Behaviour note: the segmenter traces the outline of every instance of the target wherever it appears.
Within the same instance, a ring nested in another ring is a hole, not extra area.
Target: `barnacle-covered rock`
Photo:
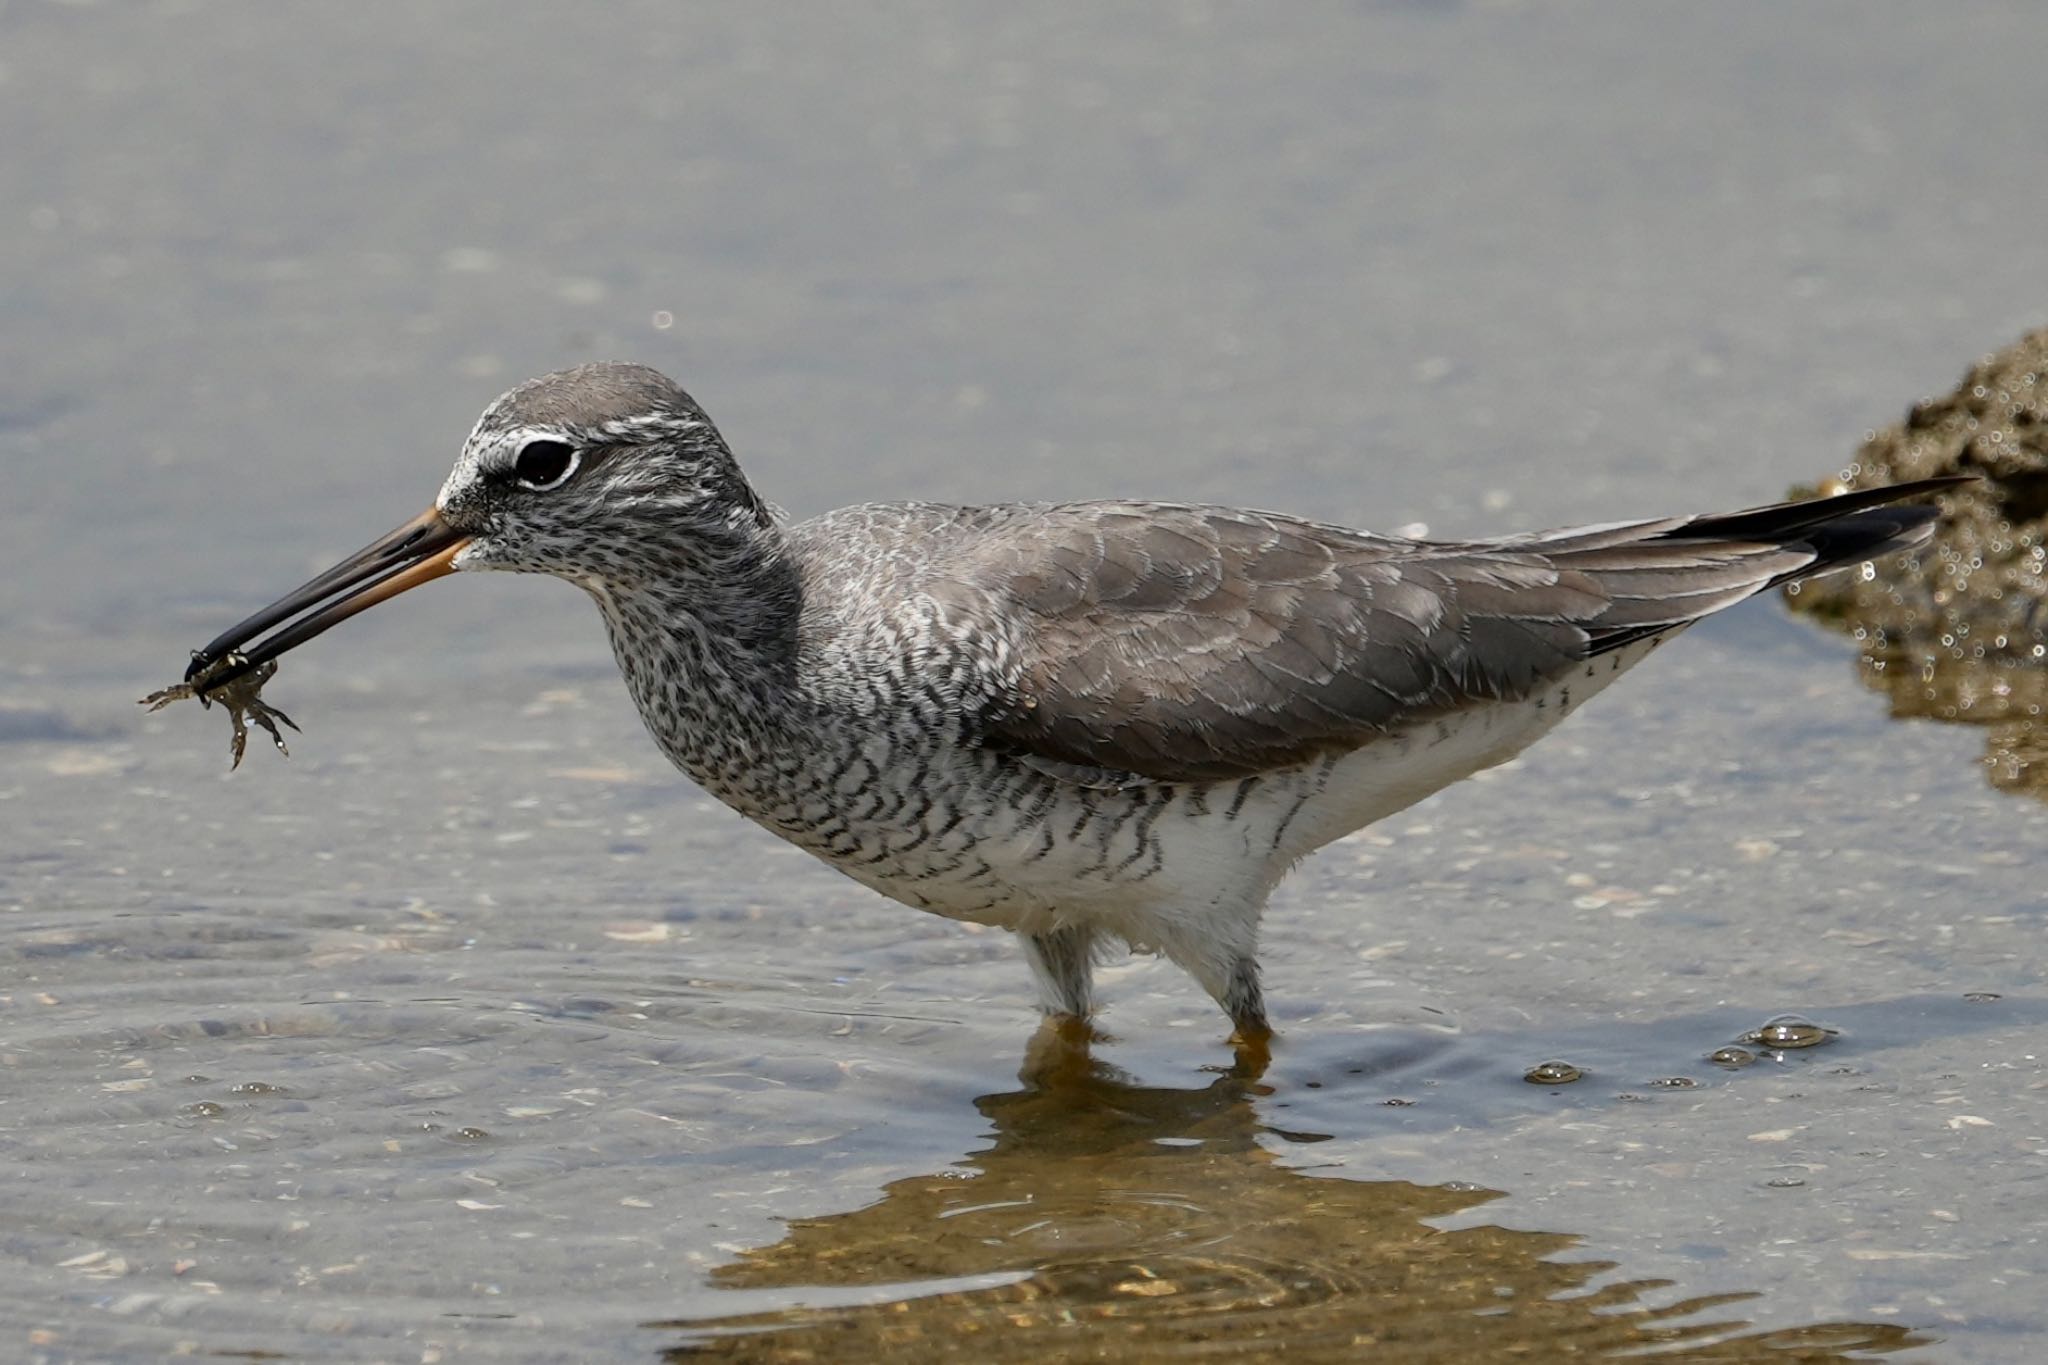
[[[1825,494],[1940,475],[1974,475],[1978,481],[1941,494],[1942,519],[1935,540],[1913,555],[1862,572],[1836,574],[1787,588],[1792,606],[1848,631],[1863,644],[1865,681],[1888,694],[1895,715],[1930,717],[1992,726],[1986,762],[1995,785],[2048,795],[2048,726],[2035,730],[2048,704],[2048,444],[2048,328],[1979,361],[1951,394],[1916,403],[1901,422],[1867,439],[1850,466],[1806,493]]]

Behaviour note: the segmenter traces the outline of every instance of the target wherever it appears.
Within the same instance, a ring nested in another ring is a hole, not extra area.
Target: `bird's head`
[[[700,541],[708,545],[766,523],[770,514],[752,492],[715,427],[690,397],[662,374],[644,366],[613,363],[582,366],[529,381],[504,394],[481,416],[435,502],[434,515],[467,542],[453,552],[452,567],[550,573],[589,584],[621,580],[650,558],[688,557]]]
[[[629,582],[650,569],[679,577],[727,554],[772,523],[772,514],[748,485],[715,427],[690,397],[662,374],[644,366],[606,362],[558,372],[519,385],[496,400],[479,419],[431,508],[229,630],[195,654],[187,679],[213,669],[203,685],[212,687],[284,653],[361,610],[449,572],[488,569],[551,573],[595,590]]]

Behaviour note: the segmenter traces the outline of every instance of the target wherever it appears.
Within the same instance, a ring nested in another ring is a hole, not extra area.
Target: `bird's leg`
[[[1234,1028],[1230,1041],[1236,1054],[1233,1074],[1249,1080],[1257,1080],[1270,1065],[1272,1032],[1265,1010],[1257,960],[1247,953],[1234,960],[1227,976],[1225,990],[1216,998],[1233,1020]]]
[[[1215,997],[1234,1022],[1233,1040],[1244,1046],[1264,1049],[1273,1035],[1265,1009],[1258,965],[1256,958],[1246,953],[1231,962],[1224,990]]]
[[[1039,986],[1041,1007],[1047,1015],[1085,1018],[1092,1010],[1091,974],[1096,932],[1091,926],[1068,924],[1044,932],[1021,935],[1027,959]]]
[[[1231,1018],[1234,1026],[1233,1040],[1241,1046],[1263,1048],[1273,1035],[1266,1014],[1256,953],[1256,920],[1242,926],[1243,933],[1228,936],[1234,941],[1218,941],[1212,937],[1167,936],[1160,947],[1173,960],[1194,977]],[[1213,935],[1215,925],[1206,926]]]

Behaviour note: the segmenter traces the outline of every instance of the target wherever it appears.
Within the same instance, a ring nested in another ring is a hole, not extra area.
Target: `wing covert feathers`
[[[1169,782],[1230,780],[1352,748],[1478,701],[1525,699],[1598,654],[1687,625],[1776,584],[1911,548],[1929,536],[1937,509],[1894,502],[1929,495],[1955,480],[1927,481],[1721,515],[1576,528],[1483,542],[1429,542],[1386,538],[1272,514],[1180,505],[1100,503],[1036,508],[981,531],[949,566],[966,608],[1001,613],[1002,634],[1018,657],[1017,695],[990,707],[981,741],[1046,768]]]

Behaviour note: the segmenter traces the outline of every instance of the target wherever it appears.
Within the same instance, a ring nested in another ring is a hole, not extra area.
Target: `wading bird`
[[[1087,1015],[1092,963],[1113,944],[1164,952],[1216,998],[1247,1043],[1268,1034],[1256,952],[1261,912],[1277,881],[1307,853],[1518,753],[1679,630],[1769,587],[1912,548],[1930,535],[1936,509],[1909,504],[1954,480],[1935,480],[1720,515],[1681,516],[1450,543],[1375,535],[1270,512],[1137,501],[1007,505],[866,504],[789,524],[756,494],[703,410],[663,374],[638,365],[597,363],[520,384],[482,414],[431,509],[209,643],[188,672],[203,693],[250,672],[366,607],[457,569],[552,573],[579,586],[600,608],[629,691],[654,739],[678,768],[731,807],[875,890],[921,910],[1016,931],[1051,1015]]]

